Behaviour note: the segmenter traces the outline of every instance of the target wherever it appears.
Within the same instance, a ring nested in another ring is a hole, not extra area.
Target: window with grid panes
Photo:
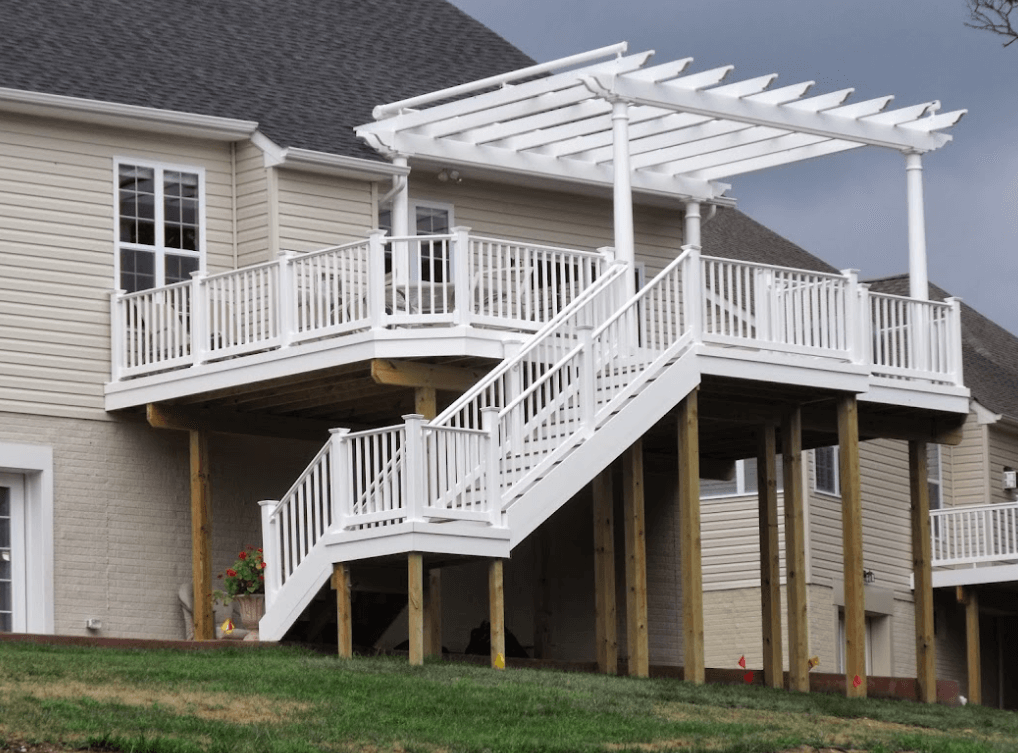
[[[815,481],[814,486],[817,491],[840,496],[839,461],[838,446],[818,447],[814,451]]]
[[[191,273],[202,268],[203,192],[203,172],[199,169],[174,169],[152,164],[122,161],[117,163],[118,199],[118,278],[120,288],[130,292],[190,280]]]

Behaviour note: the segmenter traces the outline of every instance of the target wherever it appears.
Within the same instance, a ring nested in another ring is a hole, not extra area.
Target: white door
[[[0,474],[0,632],[25,632],[27,628],[27,619],[25,577],[24,494],[24,477],[17,474]]]

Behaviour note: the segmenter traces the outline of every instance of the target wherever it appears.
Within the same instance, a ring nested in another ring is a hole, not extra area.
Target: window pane
[[[155,256],[153,252],[130,249],[121,249],[120,258],[121,271],[120,280],[120,287],[128,292],[133,292],[154,287],[155,283]]]
[[[838,494],[839,490],[837,482],[837,455],[835,447],[821,447],[814,451],[816,479],[816,490],[833,494]]]
[[[9,614],[12,608],[12,590],[10,581],[0,581],[0,612],[6,612]]]
[[[5,613],[0,615],[0,632],[12,632],[12,624],[11,615]]]
[[[191,279],[191,272],[198,270],[199,264],[199,259],[195,257],[166,254],[165,279],[166,284],[170,284]]]
[[[11,580],[11,553],[9,549],[3,548],[0,551],[0,580]]]
[[[416,220],[417,234],[425,235],[430,234],[444,234],[449,232],[449,210],[437,208],[417,207],[416,212]]]

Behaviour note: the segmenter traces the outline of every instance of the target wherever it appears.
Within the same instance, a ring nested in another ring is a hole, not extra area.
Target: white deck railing
[[[1011,561],[1018,561],[1018,502],[947,508],[931,511],[931,530],[932,542],[931,558],[933,567]]]
[[[470,236],[468,228],[455,228],[452,234],[389,238],[379,231],[366,240],[302,254],[284,252],[279,260],[212,275],[194,273],[192,281],[129,294],[118,292],[112,298],[112,374],[115,381],[348,334],[353,331],[401,325],[494,327],[532,333],[552,318],[603,273],[609,254]]]

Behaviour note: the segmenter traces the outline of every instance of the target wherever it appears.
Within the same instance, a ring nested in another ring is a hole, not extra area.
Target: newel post
[[[420,414],[407,414],[402,417],[405,422],[405,434],[403,450],[407,478],[406,521],[410,522],[423,520],[423,508],[425,500],[425,481],[426,477],[424,437],[423,432],[424,416]]]
[[[472,260],[470,249],[469,227],[459,226],[452,229],[453,238],[449,261],[453,271],[454,291],[454,301],[453,322],[458,325],[469,324],[473,314],[473,293],[470,289]]]
[[[481,409],[482,429],[488,434],[485,441],[487,450],[486,454],[487,476],[486,491],[488,508],[491,518],[491,526],[500,527],[502,523],[501,496],[501,454],[499,436],[499,418],[500,408],[490,406]]]
[[[351,431],[347,428],[330,429],[330,487],[329,491],[330,499],[330,508],[332,512],[332,530],[343,531],[347,524],[347,518],[354,514],[353,510],[349,509],[349,503],[352,499],[350,484],[351,476],[350,445],[347,436]]]
[[[198,366],[207,361],[210,344],[210,332],[207,301],[205,293],[207,289],[205,282],[206,275],[201,269],[191,273],[191,286],[190,325],[192,366]]]
[[[111,379],[115,382],[120,380],[125,366],[125,343],[127,336],[126,319],[124,315],[124,304],[123,297],[127,292],[119,288],[111,291],[110,304],[111,362]]]
[[[367,304],[369,320],[372,328],[379,329],[386,327],[385,300],[385,259],[384,238],[386,234],[384,230],[376,229],[371,232],[369,236],[368,267],[367,272]]]
[[[258,503],[261,509],[263,561],[266,565],[265,572],[265,594],[266,608],[271,608],[281,587],[282,579],[281,547],[280,549],[278,518],[273,514],[279,501],[273,500],[263,500]]]
[[[948,325],[947,341],[949,350],[948,355],[950,366],[950,373],[953,378],[954,384],[960,386],[964,384],[961,326],[961,305],[962,299],[958,297],[950,297],[945,300],[951,307],[950,321]]]
[[[296,306],[296,289],[293,259],[297,254],[289,250],[281,250],[278,254],[278,302],[279,310],[277,316],[280,329],[280,347],[285,348],[291,345],[295,338],[297,317]]]
[[[682,249],[688,256],[683,273],[683,282],[684,310],[687,327],[691,334],[693,343],[701,343],[703,339],[703,319],[702,315],[704,294],[701,249],[697,246],[685,245]]]

